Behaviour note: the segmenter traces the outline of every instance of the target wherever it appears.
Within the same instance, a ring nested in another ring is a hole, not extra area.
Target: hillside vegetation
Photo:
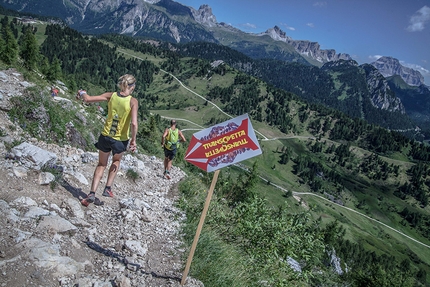
[[[340,111],[307,102],[297,95],[275,87],[221,62],[184,56],[165,45],[157,47],[145,42],[119,35],[85,36],[69,28],[56,25],[23,25],[5,17],[1,21],[2,34],[0,56],[2,69],[15,66],[41,86],[31,89],[27,98],[17,98],[9,114],[34,137],[61,144],[66,143],[91,150],[95,128],[75,117],[66,118],[50,112],[51,133],[40,134],[42,122],[33,116],[38,105],[37,96],[43,87],[63,81],[72,95],[80,87],[92,94],[115,89],[115,80],[124,73],[131,73],[138,79],[135,94],[140,102],[138,143],[141,150],[150,155],[162,156],[159,144],[161,133],[166,124],[164,117],[175,117],[189,140],[194,131],[245,113],[249,113],[263,152],[261,156],[222,170],[193,262],[191,274],[209,286],[430,286],[430,208],[428,202],[430,183],[430,147],[360,119],[352,119]],[[174,164],[187,172],[188,176],[179,186],[183,194],[179,206],[187,213],[187,223],[183,228],[187,244],[191,243],[212,175],[197,169],[183,160],[185,145],[180,150]],[[73,123],[81,141],[72,143],[64,131],[68,122]],[[90,105],[85,108],[97,116],[97,106]]]

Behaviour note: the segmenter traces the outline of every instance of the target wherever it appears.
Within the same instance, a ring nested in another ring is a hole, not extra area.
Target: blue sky
[[[421,72],[425,79],[425,84],[430,86],[430,0],[329,0],[323,1],[301,0],[176,0],[182,4],[197,9],[203,4],[209,4],[218,22],[225,22],[246,32],[257,33],[262,32],[277,25],[290,37],[296,40],[306,40],[318,42],[322,49],[335,49],[337,53],[347,53],[360,64],[373,62],[377,58],[381,56],[390,56],[396,58],[405,66],[413,68]]]

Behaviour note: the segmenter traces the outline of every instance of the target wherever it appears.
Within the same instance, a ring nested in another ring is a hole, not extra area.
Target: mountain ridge
[[[206,41],[219,43],[229,46],[228,41],[224,41],[222,36],[214,37],[215,30],[220,29],[224,32],[238,33],[242,37],[247,35],[257,37],[262,35],[246,33],[225,23],[218,23],[209,5],[205,4],[200,6],[198,10],[170,0],[148,1],[131,0],[123,2],[119,2],[108,0],[92,0],[85,2],[77,0],[71,0],[68,6],[55,5],[55,9],[50,9],[47,4],[42,0],[36,3],[26,0],[3,0],[3,4],[6,8],[13,9],[23,12],[30,12],[38,14],[54,16],[61,18],[73,28],[79,31],[96,34],[113,32],[123,34],[127,34],[137,37],[155,37],[158,32],[158,37],[165,40],[170,39],[176,42],[201,41]],[[295,43],[294,48],[297,53],[308,58],[313,58],[320,63],[326,60],[341,57],[348,58],[350,55],[336,54],[334,50],[320,50],[319,43],[307,41],[297,41],[290,39],[289,42],[281,41],[288,45]],[[274,29],[278,34],[283,32],[276,25]],[[266,33],[274,40],[280,40],[270,33]],[[179,19],[188,16],[192,19]],[[98,20],[94,17],[103,18],[103,20]],[[114,19],[120,17],[119,22]]]
[[[109,32],[109,26],[117,33],[126,34],[136,37],[161,35],[159,31],[163,31],[161,40],[169,40],[191,42],[196,38],[200,41],[219,44],[228,46],[254,59],[261,59],[272,58],[279,61],[292,62],[320,67],[327,63],[352,59],[348,54],[336,54],[336,50],[321,50],[317,42],[294,40],[278,27],[271,28],[260,34],[246,33],[225,23],[218,23],[209,5],[201,5],[198,10],[170,0],[152,1],[140,1],[132,0],[124,2],[119,6],[117,2],[105,0],[97,1],[93,0],[85,3],[77,1],[74,7],[80,11],[79,16],[65,18],[74,25],[79,25],[78,21],[84,24],[80,27],[86,31],[95,31],[99,33]],[[385,93],[390,91],[386,89],[379,91],[371,97],[373,106],[380,110],[395,111],[403,111],[402,107],[396,108],[392,106],[398,105],[396,100],[387,100],[393,96]],[[412,71],[399,68],[391,68],[390,71],[407,71],[403,76],[411,75],[408,71]],[[271,70],[267,69],[263,72],[267,74],[266,80],[271,81],[274,77],[270,76]],[[367,94],[370,88],[375,93],[375,88],[361,86]],[[254,68],[246,64],[242,67],[249,72]],[[253,75],[261,77],[261,68]],[[106,13],[108,20],[95,13],[101,14]],[[18,3],[27,0],[9,0]],[[285,82],[285,79],[278,79],[279,83]],[[408,79],[415,79],[414,74]],[[45,3],[41,0],[38,5]],[[376,83],[374,80],[367,83]],[[306,86],[301,88],[307,90]],[[296,91],[299,95],[302,92]],[[376,73],[371,73],[376,77]],[[273,70],[277,69],[275,65]]]
[[[402,65],[398,59],[391,57],[386,56],[382,56],[375,61],[370,64],[377,68],[384,77],[390,77],[395,75],[399,75],[408,85],[415,86],[419,86],[424,85],[424,78],[420,72],[411,68],[406,67]]]
[[[352,57],[346,53],[337,53],[335,49],[320,49],[319,43],[309,40],[295,40],[287,35],[281,28],[276,25],[272,28],[268,28],[265,32],[257,33],[246,33],[255,36],[262,36],[267,35],[275,41],[283,42],[292,46],[298,53],[306,58],[310,58],[317,61],[321,65],[326,62],[340,60],[352,60]],[[411,68],[406,67],[400,64],[398,60],[392,57],[380,57],[379,59],[369,64],[374,65],[386,78],[395,75],[399,75],[409,84],[414,86],[424,84],[424,79],[420,72]],[[196,21],[201,24],[211,28],[219,25],[228,28],[232,31],[239,32],[244,32],[230,25],[223,23],[217,23],[215,15],[212,14],[212,10],[209,5],[205,4],[200,6],[199,10],[189,7],[193,11],[193,15]],[[386,59],[392,59],[389,61]]]
[[[352,59],[350,55],[345,53],[338,53],[333,49],[322,50],[318,42],[314,42],[310,40],[294,40],[277,26],[268,29],[264,32],[255,34],[251,33],[246,33],[223,22],[218,23],[209,5],[203,4],[197,10],[193,8],[171,0],[131,0],[119,2],[110,0],[93,0],[85,1],[73,0],[69,1],[67,6],[57,2],[53,5],[43,0],[35,2],[27,0],[3,0],[3,5],[8,8],[20,11],[59,17],[76,30],[87,33],[116,33],[127,34],[137,37],[150,37],[180,43],[191,41],[207,41],[222,44],[234,48],[254,58],[273,57],[287,61],[308,62],[313,65],[320,66],[327,62],[341,59],[346,60]],[[406,82],[412,85],[419,85],[424,83],[420,72],[406,67],[390,64],[378,65],[378,60],[373,63],[387,77],[397,74],[401,75]],[[257,50],[258,54],[246,49],[256,44],[249,41],[249,37],[255,38],[268,35],[273,42],[262,44]],[[275,48],[277,51],[269,53],[265,46],[274,44],[274,42],[281,42],[293,49],[282,47]],[[224,35],[226,33],[234,33],[233,37]],[[100,17],[104,20],[96,20]]]
[[[306,40],[294,40],[290,37],[286,36],[286,33],[277,26],[275,26],[267,30],[263,33],[257,35],[269,35],[273,40],[277,41],[281,41],[291,45],[295,48],[297,52],[304,56],[309,57],[317,61],[322,64],[326,62],[341,60],[353,60],[349,54],[342,53],[338,53],[333,49],[328,49],[322,50],[319,43]]]

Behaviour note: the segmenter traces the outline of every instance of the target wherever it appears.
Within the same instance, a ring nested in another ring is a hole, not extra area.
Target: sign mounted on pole
[[[235,118],[216,125],[193,134],[185,156],[185,160],[208,172],[214,171],[227,166],[258,155],[262,153],[253,128],[247,113]]]
[[[261,154],[261,150],[250,121],[248,114],[240,116],[193,134],[185,156],[185,160],[208,172],[215,171],[207,196],[205,203],[196,232],[190,251],[183,274],[181,282],[182,287],[185,284],[197,244],[209,206],[210,202],[218,177],[221,168]]]

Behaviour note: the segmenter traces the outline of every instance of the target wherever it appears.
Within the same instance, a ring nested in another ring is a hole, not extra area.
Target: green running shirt
[[[166,138],[166,140],[165,147],[170,150],[172,150],[176,148],[176,144],[178,143],[179,134],[179,130],[177,128],[174,130],[173,131],[170,127],[169,129],[169,132]]]

